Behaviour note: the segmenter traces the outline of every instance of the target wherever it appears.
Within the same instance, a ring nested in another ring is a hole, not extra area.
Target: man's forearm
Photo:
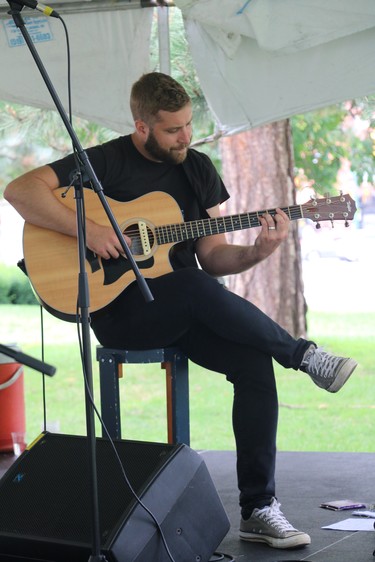
[[[208,273],[217,277],[222,276],[240,273],[249,269],[267,257],[266,254],[262,256],[257,247],[253,245],[249,246],[225,244],[216,247],[210,254],[205,263],[201,264],[204,270]]]

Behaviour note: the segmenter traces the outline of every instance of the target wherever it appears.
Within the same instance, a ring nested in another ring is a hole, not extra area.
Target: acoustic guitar
[[[163,192],[157,191],[125,203],[108,198],[108,202],[121,229],[131,240],[131,252],[145,278],[155,278],[172,270],[168,253],[174,245],[187,240],[260,226],[260,217],[266,213],[275,214],[275,209],[184,222],[181,211],[174,198]],[[67,321],[75,321],[77,312],[78,272],[78,251],[76,238],[25,222],[23,244],[26,270],[34,290],[42,305],[54,315]],[[87,249],[86,258],[86,268],[90,293],[90,313],[99,310],[114,300],[135,278],[128,260],[123,257],[108,260],[102,259]],[[304,204],[282,208],[292,221],[303,218],[310,219],[318,224],[322,221],[344,220],[346,224],[353,218],[356,208],[354,200],[347,194],[335,197],[312,199]],[[97,195],[91,189],[85,189],[84,194],[86,217],[100,224],[109,225],[109,221]],[[74,190],[70,189],[63,199],[64,188],[59,188],[53,193],[64,205],[75,210]]]

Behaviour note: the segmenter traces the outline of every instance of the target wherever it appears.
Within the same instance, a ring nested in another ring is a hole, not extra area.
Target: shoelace
[[[270,506],[266,506],[258,511],[258,517],[268,524],[275,528],[279,531],[297,531],[289,522],[284,515],[280,510],[280,503],[275,500],[273,500]]]
[[[309,373],[316,376],[319,375],[320,377],[327,378],[333,374],[337,366],[342,360],[342,358],[331,355],[328,353],[321,350],[321,348],[317,348],[310,354],[307,360]]]

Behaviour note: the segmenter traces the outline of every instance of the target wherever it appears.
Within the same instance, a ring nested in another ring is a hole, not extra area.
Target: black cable
[[[137,503],[148,513],[153,520],[157,528],[168,556],[172,562],[175,562],[167,543],[162,529],[154,514],[147,507],[142,501],[133,488],[128,478],[113,441],[96,406],[88,383],[83,354],[83,348],[80,330],[79,313],[78,306],[77,308],[77,329],[81,359],[81,363],[83,367],[84,375],[84,381],[90,402],[99,421],[110,443],[118,462],[125,481]],[[66,37],[67,45],[68,75],[68,99],[69,119],[72,123],[71,85],[71,74],[69,34],[63,19],[59,15],[59,18],[64,27]],[[77,167],[77,172],[79,173],[80,169],[79,162],[79,156],[74,150]],[[78,181],[82,182],[82,175],[78,174]],[[83,209],[84,207],[84,199],[83,201]],[[82,222],[85,227],[84,220]],[[84,232],[84,239],[85,237],[85,230]]]
[[[45,380],[46,378],[44,373],[42,373],[42,391],[43,413],[43,425],[44,431],[46,431],[47,421],[47,410],[46,389],[46,385]],[[43,311],[43,307],[44,306],[40,305],[40,312],[41,334],[41,358],[44,363],[44,348],[45,350],[44,341],[44,324]]]
[[[91,405],[111,446],[121,470],[124,480],[137,503],[148,513],[154,522],[157,528],[168,556],[172,562],[176,562],[170,550],[160,524],[155,516],[152,512],[142,501],[134,489],[129,480],[120,457],[118,453],[112,438],[95,404],[91,391],[85,367],[83,344],[80,328],[78,300],[77,303],[76,317],[77,331],[77,335],[78,339],[84,378],[84,382],[87,394]],[[82,212],[85,216],[84,205],[84,198],[82,204]],[[82,184],[82,174],[77,177]],[[83,235],[85,244],[85,239],[86,233],[84,228]],[[84,220],[83,225],[85,226]]]
[[[79,328],[81,323],[77,322],[78,337],[84,374],[84,379],[86,390],[88,394],[90,402],[99,421],[110,443],[121,470],[123,476],[126,483],[129,488],[131,493],[136,501],[150,516],[153,520],[157,528],[168,556],[172,562],[176,562],[169,548],[161,526],[156,517],[152,512],[142,501],[132,486],[129,480],[121,460],[114,443],[100,414],[95,404],[88,382],[83,359],[83,351],[81,335]],[[78,317],[78,309],[77,311],[77,319]]]
[[[220,562],[222,561],[235,562],[235,558],[228,554],[216,552],[215,551],[209,560],[209,562]]]

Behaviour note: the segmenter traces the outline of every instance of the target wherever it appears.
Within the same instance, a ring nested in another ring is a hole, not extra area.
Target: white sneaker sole
[[[279,549],[288,549],[299,548],[311,544],[311,538],[307,534],[302,532],[296,535],[284,538],[277,538],[269,536],[256,534],[257,533],[249,533],[241,531],[239,532],[240,539],[245,540],[251,542],[255,542],[266,543],[268,546]]]

